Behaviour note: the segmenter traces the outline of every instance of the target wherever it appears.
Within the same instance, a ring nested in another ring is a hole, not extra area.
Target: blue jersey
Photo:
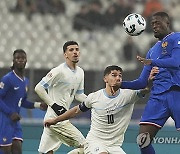
[[[18,113],[20,112],[20,108],[21,106],[27,108],[34,108],[34,104],[26,100],[27,98],[27,91],[28,83],[29,83],[27,78],[22,79],[16,75],[17,74],[13,71],[11,71],[2,78],[0,84],[0,113],[8,115],[12,114],[14,112]]]
[[[168,90],[171,86],[175,85],[180,86],[180,59],[179,61],[180,55],[180,33],[171,33],[164,38],[160,41],[157,42],[148,52],[146,58],[148,59],[152,59],[152,64],[147,66],[144,66],[143,70],[139,78],[136,80],[129,82],[123,82],[122,87],[122,88],[139,89],[143,88],[147,85],[150,72],[153,66],[155,66],[159,67],[159,71],[158,75],[157,73],[153,82],[153,86],[151,92],[151,93],[155,94],[159,94]]]

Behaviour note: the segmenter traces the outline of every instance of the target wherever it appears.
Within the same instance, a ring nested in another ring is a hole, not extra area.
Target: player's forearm
[[[38,83],[35,88],[35,91],[38,95],[47,105],[51,106],[55,103],[53,101],[49,96],[46,91],[40,84],[41,83]]]
[[[34,103],[31,102],[27,100],[23,100],[21,106],[25,108],[32,109],[34,108]]]
[[[80,113],[81,113],[80,108],[79,110],[79,106],[76,106],[67,111],[63,114],[59,116],[56,118],[55,119],[56,124],[58,122],[59,122],[70,119],[74,117]]]
[[[149,66],[145,66],[138,79],[131,81],[123,81],[121,87],[123,89],[132,89],[136,90],[145,88],[147,86],[149,74],[150,67]]]

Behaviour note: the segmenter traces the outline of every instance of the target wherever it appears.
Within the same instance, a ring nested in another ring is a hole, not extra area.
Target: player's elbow
[[[35,89],[34,89],[37,94],[39,94],[42,88],[42,86],[38,83],[35,87]]]

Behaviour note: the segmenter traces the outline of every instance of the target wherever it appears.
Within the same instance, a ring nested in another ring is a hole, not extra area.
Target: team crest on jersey
[[[166,55],[168,52],[166,50],[167,45],[168,47],[168,42],[163,42],[162,44],[163,52],[162,50],[162,55]]]
[[[0,82],[0,89],[3,89],[4,87],[4,83],[2,82]]]
[[[168,42],[163,42],[162,45],[163,48],[166,48],[168,46]]]

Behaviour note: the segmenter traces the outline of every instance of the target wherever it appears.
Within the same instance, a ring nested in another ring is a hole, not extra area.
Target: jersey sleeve
[[[177,68],[177,70],[180,66],[180,59],[179,61],[180,53],[180,48],[175,48],[172,50],[172,54],[170,58],[162,59],[154,59],[152,60],[152,64],[150,65],[155,66],[156,66],[164,68]]]
[[[84,112],[90,109],[91,109],[92,105],[92,101],[93,93],[92,93],[88,95],[85,101],[80,104],[79,107],[82,112]]]
[[[130,90],[130,98],[133,104],[134,103],[136,102],[141,98],[139,94],[139,90]]]
[[[174,49],[177,49],[175,48],[180,49],[180,37],[176,38],[178,39],[175,39],[173,46]]]
[[[151,67],[149,66],[144,66],[144,67],[138,79],[131,81],[123,81],[121,87],[123,89],[132,89],[136,90],[138,89],[142,89],[146,87],[148,83],[149,73],[150,75]]]
[[[28,98],[24,98],[22,101],[22,102],[21,106],[25,108],[32,109],[34,108],[34,103],[31,102],[26,99]]]
[[[3,77],[0,83],[0,110],[6,114],[8,115],[12,114],[12,110],[7,106],[3,100],[3,96],[4,98],[9,89],[11,89],[11,85],[7,77]]]

